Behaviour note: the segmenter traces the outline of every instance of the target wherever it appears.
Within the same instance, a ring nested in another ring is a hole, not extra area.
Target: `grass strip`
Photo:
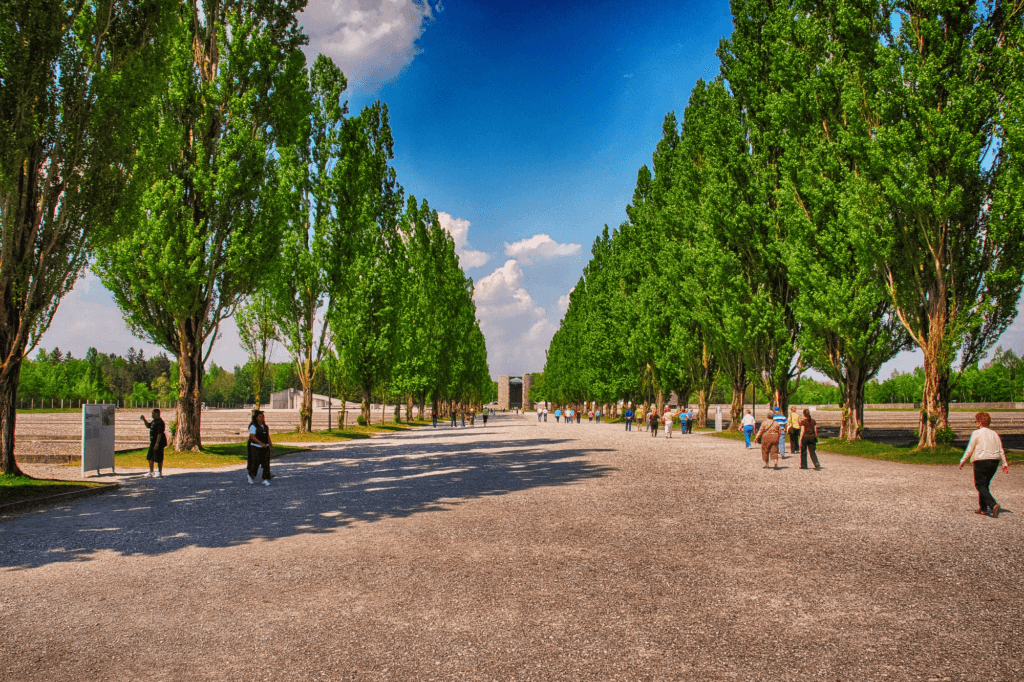
[[[33,409],[29,408],[18,408],[15,410],[16,414],[54,414],[59,413],[63,414],[70,413],[81,414],[82,410],[80,406],[76,408],[37,408]]]
[[[847,441],[836,438],[825,438],[819,440],[817,451],[843,455],[895,462],[929,465],[957,465],[964,453],[964,448],[951,445],[941,445],[930,448],[918,449],[916,442],[900,445],[881,443],[865,440]],[[1007,451],[1006,456],[1008,463],[1024,462],[1024,451]],[[743,434],[735,432],[723,432],[713,435],[717,437],[743,441]]]
[[[163,469],[190,468],[211,468],[247,462],[247,450],[245,441],[240,443],[222,444],[205,446],[200,452],[180,452],[170,448],[165,449]],[[148,449],[142,448],[116,454],[115,459],[117,467],[148,467],[149,463],[146,459]],[[274,456],[304,451],[303,447],[281,446],[274,445]],[[81,466],[78,462],[72,466]],[[272,439],[277,440],[276,434]]]
[[[26,476],[18,476],[6,474],[0,474],[0,503],[18,501],[76,491],[85,488],[91,488],[100,486],[105,484],[99,483],[59,480],[37,479]]]
[[[275,433],[271,436],[274,443],[333,442],[342,442],[355,439],[364,439],[378,433],[391,433],[406,430],[411,428],[432,425],[429,420],[415,420],[410,423],[404,422],[399,424],[393,423],[378,424],[367,426],[352,425],[342,430],[337,429],[316,431],[305,433],[293,432]]]

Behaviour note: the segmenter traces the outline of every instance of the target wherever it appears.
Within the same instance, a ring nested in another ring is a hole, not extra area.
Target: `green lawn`
[[[40,497],[95,487],[103,484],[89,482],[37,479],[26,476],[16,476],[0,474],[0,503],[17,501],[36,497]]]
[[[392,422],[367,426],[352,425],[343,430],[334,429],[329,431],[325,430],[306,433],[292,432],[271,434],[273,443],[333,442],[342,442],[355,439],[365,439],[376,433],[389,433],[406,430],[413,427],[430,426],[431,422],[427,420],[415,420],[411,423],[405,422],[398,424]],[[482,422],[478,417],[478,424]]]
[[[898,462],[932,465],[957,465],[964,453],[964,448],[950,445],[939,446],[918,450],[915,443],[900,445],[885,444],[864,440],[851,442],[833,438],[825,438],[818,441],[818,451],[858,457]],[[1024,452],[1012,451],[1006,453],[1008,463],[1024,462]],[[743,434],[735,432],[724,432],[713,436],[742,441],[744,440]]]
[[[179,452],[171,448],[165,448],[164,469],[185,468],[210,468],[247,462],[247,450],[245,441],[240,443],[222,444],[205,446],[201,452]],[[115,459],[117,466],[130,467],[148,467],[146,447],[116,454]],[[304,451],[307,448],[288,446],[274,446],[275,456]],[[73,466],[81,466],[77,463]]]

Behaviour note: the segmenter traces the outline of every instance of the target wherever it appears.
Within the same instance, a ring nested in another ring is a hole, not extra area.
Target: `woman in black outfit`
[[[260,467],[263,467],[263,485],[270,486],[270,480],[274,477],[270,472],[269,465],[270,453],[272,446],[269,430],[265,423],[264,413],[258,410],[253,413],[252,420],[249,426],[249,439],[247,445],[247,463],[248,483],[252,485]]]
[[[800,469],[807,469],[807,455],[809,450],[815,470],[820,470],[820,465],[816,455],[817,436],[816,421],[811,418],[809,409],[803,409],[804,418],[799,422],[799,440],[801,456],[801,460]]]

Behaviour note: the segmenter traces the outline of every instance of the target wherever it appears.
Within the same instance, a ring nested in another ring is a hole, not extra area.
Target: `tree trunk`
[[[382,398],[381,411],[380,424],[383,425],[385,424],[385,416],[386,400],[383,396]]]
[[[312,378],[308,381],[302,381],[302,402],[299,414],[300,419],[299,424],[299,429],[300,433],[308,433],[312,431],[313,400],[312,385]]]
[[[698,410],[696,422],[696,426],[702,428],[707,427],[707,417],[709,408],[708,393],[704,388],[701,388],[698,394]]]
[[[730,377],[732,389],[732,398],[730,410],[730,422],[729,431],[740,431],[745,401],[745,390],[748,383],[745,374],[744,362],[740,361],[736,370]]]
[[[932,447],[937,444],[936,431],[948,425],[948,363],[942,350],[942,340],[945,335],[945,319],[943,315],[933,314],[930,320],[928,344],[923,348],[925,381],[923,391],[919,427],[919,440],[918,447]]]
[[[179,350],[177,358],[179,365],[179,401],[177,409],[177,428],[174,448],[180,452],[191,451],[199,451],[202,447],[201,440],[202,382],[203,376],[202,341],[197,334],[192,320],[186,320],[184,324],[179,326]]]
[[[347,402],[343,394],[341,397],[341,409],[339,421],[339,429],[343,430],[346,426],[346,412]]]
[[[406,415],[408,423],[412,421],[413,407],[413,395],[410,393],[407,397],[407,403],[406,405],[407,411]]]
[[[16,403],[21,367],[21,360],[19,356],[18,359],[12,360],[12,366],[0,383],[0,457],[2,457],[2,474],[20,476],[24,475],[16,463],[15,452]]]
[[[863,427],[863,413],[864,393],[866,381],[866,372],[863,367],[852,368],[847,367],[842,388],[842,421],[839,439],[850,441],[860,440]]]
[[[363,395],[361,410],[361,415],[363,418],[366,425],[371,425],[370,417],[371,418],[370,410],[371,412],[371,393],[367,390]]]

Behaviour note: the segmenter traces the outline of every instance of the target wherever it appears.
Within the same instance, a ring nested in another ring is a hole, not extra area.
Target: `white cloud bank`
[[[487,344],[489,362],[492,375],[517,374],[542,371],[545,361],[545,352],[558,325],[547,319],[546,310],[538,304],[524,287],[524,274],[518,261],[511,259],[490,274],[476,281],[474,292],[478,318]]]
[[[471,223],[467,220],[453,217],[445,212],[439,212],[438,215],[441,227],[449,233],[453,238],[456,254],[459,258],[460,265],[465,270],[482,266],[489,260],[489,256],[484,252],[473,250],[468,241],[468,234]]]
[[[416,43],[435,14],[443,9],[440,2],[431,4],[430,0],[310,0],[307,6],[298,16],[299,23],[310,38],[309,44],[305,49],[310,64],[319,52],[331,58],[353,85],[370,87],[387,82],[399,74],[413,59],[419,51]]]
[[[511,244],[505,243],[505,255],[516,259],[525,264],[538,260],[544,260],[562,257],[577,255],[581,252],[582,246],[578,244],[567,243],[561,244],[555,241],[548,234],[538,234]]]
[[[568,293],[560,297],[557,304],[558,310],[561,315],[564,315],[567,311],[570,304],[571,296],[575,289],[574,286]]]

